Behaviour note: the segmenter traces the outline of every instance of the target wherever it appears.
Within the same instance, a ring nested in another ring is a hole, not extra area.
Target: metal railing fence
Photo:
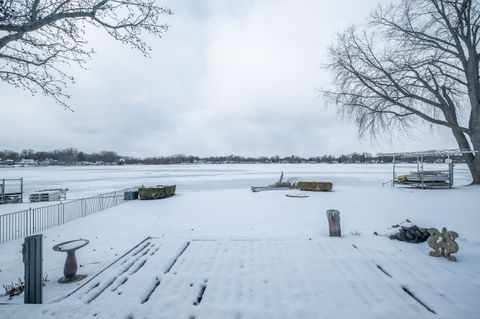
[[[133,189],[129,188],[124,190],[116,191],[85,198],[64,202],[58,204],[29,209],[0,215],[0,244],[28,236],[56,226],[64,224],[68,222],[120,204],[124,202],[124,192]]]

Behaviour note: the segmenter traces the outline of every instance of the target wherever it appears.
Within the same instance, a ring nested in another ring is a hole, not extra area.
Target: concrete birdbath
[[[77,275],[76,273],[78,268],[77,261],[75,255],[75,251],[85,246],[89,243],[89,240],[83,239],[78,239],[57,244],[57,245],[53,246],[53,251],[66,252],[67,256],[64,267],[64,276],[57,281],[60,283],[69,283],[78,281],[83,279],[88,275]]]

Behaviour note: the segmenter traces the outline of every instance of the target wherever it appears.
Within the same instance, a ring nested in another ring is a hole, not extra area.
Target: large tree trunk
[[[475,169],[472,173],[473,178],[472,185],[480,185],[480,156],[477,154],[475,157],[475,162],[474,167],[475,165]]]
[[[458,144],[458,145],[461,150],[467,150],[473,149],[477,151],[480,150],[480,132],[476,132],[476,134],[471,134],[470,138],[472,145],[470,145],[467,138],[464,133],[457,130],[452,130],[454,136]],[[473,179],[472,184],[480,184],[480,153],[464,153],[463,157],[471,173],[472,179]]]
[[[469,167],[473,179],[472,184],[480,184],[480,87],[479,64],[478,54],[476,45],[472,45],[469,50],[469,58],[466,67],[466,74],[468,94],[470,100],[471,110],[469,122],[470,136],[470,140],[474,151],[476,151],[473,155],[469,157],[470,162]]]
[[[471,140],[473,148],[477,151],[473,157],[472,162],[473,163],[469,166],[472,176],[473,179],[472,184],[480,185],[480,153],[478,153],[479,150],[480,152],[480,131],[473,134],[471,136]]]

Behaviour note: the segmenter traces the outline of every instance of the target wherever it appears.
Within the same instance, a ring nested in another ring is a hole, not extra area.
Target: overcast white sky
[[[295,155],[307,156],[368,151],[416,150],[456,147],[448,131],[427,128],[404,136],[372,143],[369,139],[358,139],[354,122],[337,117],[335,108],[326,108],[325,103],[316,93],[316,89],[329,86],[331,77],[319,66],[324,63],[327,49],[336,34],[350,24],[363,23],[367,15],[376,7],[378,0],[217,0],[171,0],[159,2],[173,10],[174,15],[163,18],[171,27],[162,39],[151,39],[152,57],[146,60],[141,54],[113,41],[99,29],[89,34],[89,41],[97,53],[89,64],[87,71],[71,68],[77,82],[67,90],[72,96],[70,103],[76,112],[67,111],[43,96],[32,97],[27,93],[0,83],[0,148],[19,151],[23,149],[48,150],[73,146],[84,151],[114,150],[124,155],[147,156],[176,154],[207,155]]]

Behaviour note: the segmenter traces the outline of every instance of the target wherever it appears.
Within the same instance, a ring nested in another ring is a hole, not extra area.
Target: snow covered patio
[[[400,251],[389,251],[347,239],[300,240],[163,240],[156,238],[147,238],[96,276],[66,297],[48,305],[28,305],[22,309],[26,317],[95,318],[260,318],[292,318],[350,318],[359,316],[365,318],[477,318],[472,307],[477,303],[480,280],[478,274],[469,273],[465,266],[427,258],[421,249],[417,249],[408,257]]]
[[[397,253],[368,248],[361,244],[352,244],[349,240],[331,239],[310,241],[274,240],[193,240],[186,242],[175,242],[156,239],[146,239],[128,254],[70,296],[67,301],[83,303],[82,308],[74,311],[78,317],[121,318],[260,318],[295,318],[349,318],[364,314],[371,318],[395,318],[400,314],[409,318],[434,318],[437,311],[449,317],[459,313],[451,308],[465,309],[477,300],[478,279],[462,275],[458,268],[448,265],[437,266],[436,261],[426,258],[419,264],[415,265],[406,257],[398,257]],[[46,312],[54,315],[60,313],[55,308]]]
[[[183,167],[160,174],[151,168],[129,167],[114,172],[104,171],[97,188],[103,190],[109,186],[117,188],[139,183],[126,177],[133,175],[144,179],[151,175],[163,182],[177,181],[178,195],[168,199],[156,201],[133,201],[44,231],[44,269],[49,279],[44,288],[44,305],[0,305],[0,317],[41,318],[281,318],[478,318],[480,289],[480,217],[478,203],[479,188],[460,186],[452,190],[423,190],[382,187],[381,183],[391,170],[387,165],[351,167],[347,166],[311,165],[281,167],[273,166],[221,166],[217,168]],[[372,235],[374,231],[383,232],[391,225],[401,222],[407,218],[422,227],[447,227],[458,232],[460,249],[457,263],[428,256],[429,247],[425,244],[410,244]],[[309,193],[309,198],[289,198],[284,195],[298,191],[276,191],[252,193],[248,186],[265,184],[276,179],[280,169],[291,173],[287,174],[312,180],[320,178],[334,182],[334,191],[330,193]],[[88,275],[87,279],[73,284],[56,283],[62,274],[65,255],[50,249],[58,242],[86,237],[91,243],[78,251],[79,273]],[[11,282],[23,275],[20,239],[0,245],[0,284]],[[94,174],[85,169],[82,174],[71,168],[76,179],[66,174],[51,175],[52,184],[81,188],[81,175],[86,184],[95,185]],[[343,238],[329,238],[325,211],[331,208],[341,210]],[[22,295],[9,301],[6,297],[0,298],[0,302],[23,303]],[[458,174],[459,183],[466,180],[461,169]]]

